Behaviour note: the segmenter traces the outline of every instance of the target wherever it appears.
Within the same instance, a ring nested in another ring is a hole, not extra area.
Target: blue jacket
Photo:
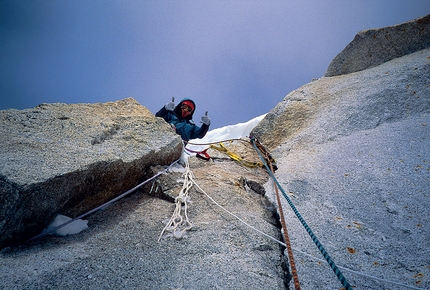
[[[191,139],[202,138],[205,136],[208,131],[209,127],[208,125],[204,124],[200,127],[195,124],[192,119],[195,109],[186,118],[182,118],[181,110],[181,106],[183,101],[190,101],[194,104],[194,108],[196,108],[194,101],[187,99],[183,99],[175,108],[173,111],[166,110],[164,106],[154,115],[158,117],[162,117],[165,121],[174,126],[177,134],[181,136],[183,140],[188,141]]]

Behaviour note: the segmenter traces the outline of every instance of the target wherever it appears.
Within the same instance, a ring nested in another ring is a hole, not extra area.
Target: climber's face
[[[191,114],[192,110],[192,108],[187,105],[184,104],[181,106],[182,118],[184,118]]]

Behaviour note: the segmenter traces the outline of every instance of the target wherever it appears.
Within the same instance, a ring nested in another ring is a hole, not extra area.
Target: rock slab
[[[307,84],[292,92],[269,113],[251,133],[267,146],[278,163],[276,177],[302,217],[339,267],[343,266],[342,272],[354,289],[406,289],[404,285],[418,289],[430,289],[430,272],[428,256],[430,230],[430,216],[428,206],[430,199],[430,83],[430,49],[428,48],[365,70],[335,77],[324,77]],[[341,284],[284,198],[283,205],[302,289],[341,289]],[[265,187],[268,196],[275,201],[273,185],[269,182]],[[363,275],[368,275],[381,279],[377,280]]]
[[[43,104],[31,109],[21,110],[12,109],[0,111],[0,188],[0,247],[23,241],[39,233],[58,213],[74,217],[98,206],[142,182],[146,177],[146,171],[151,165],[168,164],[179,158],[182,151],[182,144],[180,139],[162,119],[156,117],[146,108],[133,99],[129,98],[121,101],[95,104]]]

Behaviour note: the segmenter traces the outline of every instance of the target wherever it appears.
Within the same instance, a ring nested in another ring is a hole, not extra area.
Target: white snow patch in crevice
[[[54,234],[60,236],[64,236],[77,234],[84,230],[88,228],[88,222],[89,221],[85,220],[78,219],[66,225],[51,233],[52,230],[61,225],[72,220],[72,218],[59,214],[55,217],[55,218],[53,222],[45,229],[44,228],[43,233],[48,232],[46,233]]]

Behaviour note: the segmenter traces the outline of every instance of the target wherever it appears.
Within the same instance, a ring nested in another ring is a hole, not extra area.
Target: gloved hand
[[[201,117],[201,123],[205,124],[209,126],[211,122],[210,118],[206,115],[208,115],[208,111],[206,111],[205,115]]]
[[[169,111],[173,111],[175,108],[174,97],[172,97],[172,101],[168,103],[165,105],[165,109]]]

